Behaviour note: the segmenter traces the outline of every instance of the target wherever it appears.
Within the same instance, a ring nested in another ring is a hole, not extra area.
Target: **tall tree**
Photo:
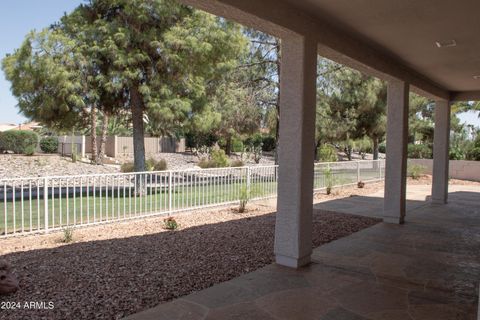
[[[127,99],[126,104],[132,113],[135,171],[145,171],[144,137],[145,119],[156,122],[183,123],[187,118],[189,113],[202,109],[206,104],[209,89],[223,72],[233,67],[236,61],[236,52],[241,49],[244,39],[238,26],[169,0],[93,0],[85,6],[97,14],[93,24],[98,31],[97,38],[102,40],[96,43],[102,56],[110,65],[103,86],[112,90],[126,92]]]
[[[84,99],[84,88],[82,82],[82,76],[78,71],[76,67],[78,56],[74,42],[59,30],[45,29],[41,31],[29,33],[19,49],[4,58],[2,64],[6,77],[11,83],[12,94],[17,98],[20,112],[30,119],[39,121],[51,128],[68,131],[83,122],[88,111]]]

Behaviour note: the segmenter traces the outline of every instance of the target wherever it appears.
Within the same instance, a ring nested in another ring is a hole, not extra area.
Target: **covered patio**
[[[480,210],[474,206],[480,199],[480,188],[476,186],[454,186],[448,205],[431,205],[425,186],[411,186],[408,195],[409,223],[402,226],[396,224],[382,223],[349,236],[322,246],[313,251],[311,264],[297,270],[277,265],[271,265],[256,271],[132,316],[128,320],[179,319],[298,319],[349,320],[373,319],[402,320],[406,319],[425,320],[477,319],[478,290],[480,275],[480,257],[478,253],[480,246]],[[315,210],[333,210],[370,216],[382,209],[382,191],[371,196],[346,198],[317,204]]]
[[[480,1],[455,2],[444,0],[409,1],[377,0],[372,1],[324,0],[182,0],[182,2],[268,33],[281,38],[279,179],[275,242],[275,255],[277,264],[148,311],[131,319],[288,319],[476,319],[480,268],[480,219],[476,205],[480,199],[479,190],[449,190],[448,181],[450,122],[450,105],[456,101],[480,100],[480,40],[478,36]],[[382,217],[384,223],[312,251],[312,203],[316,92],[316,71],[318,54],[388,81],[387,158],[383,201],[367,197],[352,207],[363,207],[363,213]],[[422,190],[422,201],[407,201],[406,179],[409,96],[410,90],[435,100],[434,166],[432,191]]]

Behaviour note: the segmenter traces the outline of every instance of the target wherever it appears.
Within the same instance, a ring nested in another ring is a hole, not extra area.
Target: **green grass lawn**
[[[231,202],[239,200],[241,189],[246,187],[246,181],[219,185],[214,184],[191,186],[184,186],[180,185],[174,188],[171,193],[171,205],[169,191],[161,188],[149,187],[143,195],[136,195],[133,189],[125,188],[125,194],[123,188],[97,191],[95,195],[83,193],[81,196],[79,192],[74,195],[52,198],[50,196],[47,202],[48,208],[48,228],[63,227],[80,224],[109,221],[170,211],[170,205],[172,211]],[[6,224],[8,235],[14,231],[32,231],[45,229],[45,200],[25,197],[22,208],[22,200],[12,202],[0,203],[0,234],[4,234]],[[276,194],[276,182],[251,182],[251,198],[270,196]],[[5,210],[7,221],[5,225]]]
[[[47,202],[48,208],[48,228],[55,228],[83,224],[116,220],[133,217],[179,210],[238,201],[242,190],[247,185],[244,179],[220,184],[210,184],[190,186],[179,185],[171,191],[171,205],[169,198],[169,191],[158,187],[147,188],[146,193],[141,196],[136,195],[134,190],[129,188],[120,188],[100,191],[97,188],[96,195],[77,192],[76,195],[71,194],[67,196],[52,198],[51,193]],[[40,199],[24,197],[23,208],[21,200],[5,202],[0,202],[0,234],[4,234],[7,225],[7,233],[41,230],[45,230],[45,202],[41,196]],[[251,182],[251,198],[258,198],[276,195],[276,182],[272,182],[272,175],[270,181],[260,182],[255,180]],[[358,182],[356,170],[342,171],[333,171],[332,179],[334,187]],[[314,189],[324,188],[326,184],[324,172],[316,169],[314,179]],[[361,180],[368,180],[378,178],[378,170],[362,170]]]

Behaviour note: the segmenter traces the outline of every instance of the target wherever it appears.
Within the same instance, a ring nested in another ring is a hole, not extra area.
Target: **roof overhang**
[[[472,81],[460,81],[468,90],[449,84],[440,84],[432,78],[445,79],[445,70],[439,70],[438,74],[429,69],[431,76],[427,76],[421,67],[423,61],[415,61],[415,55],[408,55],[409,61],[402,59],[402,55],[384,46],[379,42],[383,37],[388,39],[398,37],[400,42],[405,31],[401,28],[402,34],[395,34],[395,28],[391,28],[391,34],[386,33],[375,39],[367,38],[362,30],[356,31],[345,27],[345,21],[354,16],[360,28],[362,20],[354,6],[360,3],[367,5],[370,11],[375,11],[375,6],[367,4],[367,0],[353,2],[345,0],[296,0],[291,2],[274,0],[180,0],[184,3],[240,23],[281,38],[292,33],[314,38],[319,43],[318,50],[320,55],[385,80],[398,79],[408,82],[411,86],[413,91],[433,99],[450,100],[480,100],[480,79],[478,83],[478,89],[472,90]],[[384,2],[378,6],[388,7],[389,4],[396,8],[404,2],[405,6],[412,5],[413,1],[375,0]],[[344,10],[336,15],[322,11],[326,7],[331,9],[338,3],[346,6],[352,10]],[[438,0],[416,1],[421,4],[434,6],[439,4]],[[479,7],[473,14],[480,12],[480,1],[468,1],[469,6]],[[441,0],[441,4],[461,7],[463,3],[456,3],[446,0]],[[476,60],[469,59],[469,63],[478,67],[480,72],[480,58]],[[463,62],[461,55],[451,57],[452,63]],[[395,10],[389,12],[391,19],[395,19],[397,14]],[[446,65],[450,61],[447,56],[443,57]],[[446,25],[452,23],[446,20],[440,22]],[[417,43],[422,39],[413,39],[411,43]],[[469,30],[474,36],[478,30]],[[405,28],[409,29],[408,21],[405,21]],[[480,48],[480,39],[477,35],[478,43]],[[412,32],[411,36],[415,38],[416,34]],[[371,25],[370,20],[364,24]]]

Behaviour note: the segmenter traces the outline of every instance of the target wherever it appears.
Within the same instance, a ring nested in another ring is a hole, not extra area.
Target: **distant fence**
[[[0,179],[0,233],[1,237],[40,232],[119,221],[155,215],[168,215],[176,212],[234,203],[245,197],[252,199],[263,199],[276,196],[278,171],[278,166],[256,166],[250,167],[203,169],[153,172],[41,177],[6,179]],[[371,161],[342,162],[332,163],[319,163],[314,166],[314,189],[318,191],[328,186],[340,186],[355,184],[359,181],[378,181],[384,178],[384,160]]]
[[[173,137],[145,137],[145,152],[147,155],[151,154],[166,153],[185,152],[185,139],[177,139]],[[58,153],[65,155],[71,155],[72,143],[76,146],[77,152],[79,154],[83,157],[88,153],[92,153],[92,145],[90,136],[74,136],[73,141],[71,136],[58,136],[59,142]],[[105,146],[106,148],[106,155],[113,158],[117,158],[121,156],[128,156],[133,155],[133,137],[128,137],[108,136]],[[100,148],[101,138],[100,135],[97,139],[97,146]]]
[[[480,181],[480,161],[453,160],[449,160],[449,177],[455,179],[475,181]],[[409,162],[413,164],[417,164],[425,167],[424,172],[426,174],[432,174],[433,170],[433,159],[410,159]]]

